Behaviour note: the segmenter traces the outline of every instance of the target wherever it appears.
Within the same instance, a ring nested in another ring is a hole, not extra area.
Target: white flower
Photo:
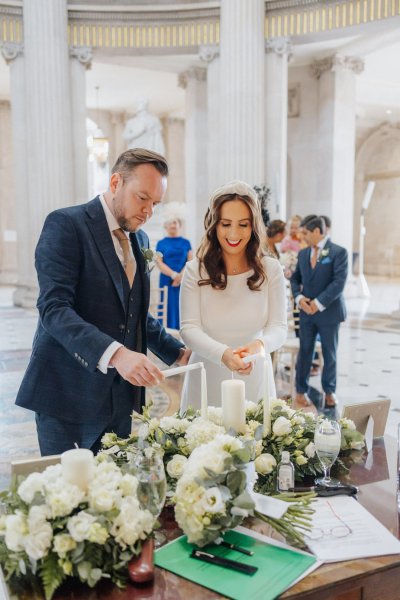
[[[355,422],[350,419],[343,417],[344,418],[340,418],[339,421],[341,428],[345,429],[354,430],[356,429]]]
[[[261,440],[257,440],[255,444],[255,456],[257,457],[261,455],[263,450],[263,441]]]
[[[174,479],[179,479],[181,476],[188,459],[184,456],[177,454],[175,454],[171,460],[167,464],[166,468],[168,475]]]
[[[211,441],[220,433],[225,433],[225,428],[217,425],[205,419],[199,418],[190,424],[185,435],[189,450],[192,451],[201,445]]]
[[[223,424],[222,408],[220,407],[208,406],[207,413],[208,420],[209,420],[216,424],[217,425],[222,426]]]
[[[46,485],[46,499],[48,504],[51,509],[53,517],[66,516],[84,500],[85,494],[79,487],[69,483],[61,478],[53,484]]]
[[[144,540],[151,533],[155,519],[153,515],[147,510],[141,510],[138,500],[132,497],[122,499],[119,515],[114,520],[110,532],[118,543],[123,549],[136,543],[139,539]]]
[[[301,455],[300,455],[295,458],[295,462],[300,466],[307,464],[308,460],[305,456]]]
[[[288,407],[287,402],[281,399],[277,398],[270,400],[270,409],[271,411],[276,408],[278,407],[281,408],[286,408]]]
[[[263,475],[269,474],[273,471],[277,464],[276,460],[271,454],[267,453],[263,453],[255,459],[255,467],[257,472]]]
[[[77,544],[75,540],[69,535],[64,533],[61,533],[54,536],[53,542],[53,546],[54,550],[61,558],[65,558],[66,554],[70,551],[76,548]]]
[[[292,422],[293,420],[294,424],[300,425],[304,425],[306,421],[303,415],[297,414],[293,417]]]
[[[282,416],[281,416],[276,419],[276,420],[273,425],[272,430],[273,428],[273,433],[277,436],[283,436],[289,434],[292,430],[292,426],[290,422],[286,417]]]
[[[309,442],[309,444],[305,447],[304,452],[308,458],[313,458],[315,455],[316,450],[314,442]]]
[[[88,539],[91,525],[96,521],[97,518],[85,511],[80,511],[78,514],[68,519],[67,528],[72,538],[77,542],[81,542]]]
[[[53,532],[51,524],[46,521],[43,521],[39,524],[38,522],[26,537],[24,541],[25,551],[32,560],[38,560],[46,555],[51,545],[53,537]]]
[[[99,512],[107,512],[118,506],[122,494],[115,490],[110,490],[106,488],[95,488],[90,491],[89,496],[89,505],[92,510]]]
[[[364,440],[360,440],[362,441],[352,441],[350,444],[351,449],[359,450],[363,449],[365,444]]]
[[[245,406],[246,416],[249,417],[254,416],[256,413],[258,409],[258,405],[254,402],[246,400],[245,402]]]
[[[138,482],[137,478],[127,472],[122,478],[119,487],[121,491],[123,496],[133,496],[137,493]]]
[[[104,545],[107,540],[109,536],[107,529],[100,524],[99,522],[95,522],[90,526],[88,534],[88,540],[93,543],[98,543],[96,544]]]
[[[202,499],[202,503],[204,512],[209,513],[225,513],[225,504],[220,491],[218,487],[212,487],[207,489]]]
[[[24,550],[24,537],[28,534],[29,530],[26,516],[18,509],[15,514],[7,515],[6,519],[5,538],[5,542],[9,550],[18,552]]]
[[[160,419],[160,427],[167,433],[171,432],[176,433],[185,433],[191,422],[187,419],[182,419],[175,417],[171,416],[167,416]]]
[[[43,494],[44,490],[44,483],[42,473],[35,473],[30,474],[24,481],[22,481],[18,488],[18,494],[21,498],[26,504],[30,504],[32,501],[36,493],[40,493]]]

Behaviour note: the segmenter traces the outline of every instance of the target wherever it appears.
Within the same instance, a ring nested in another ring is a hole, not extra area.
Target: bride
[[[221,381],[232,377],[243,379],[246,385],[246,399],[257,402],[263,395],[264,359],[247,364],[242,360],[246,356],[265,351],[269,372],[268,376],[270,397],[276,397],[270,354],[284,343],[287,330],[286,315],[285,283],[281,265],[277,260],[263,255],[262,245],[265,234],[258,198],[254,190],[244,182],[233,181],[215,191],[210,200],[210,205],[205,217],[205,232],[195,259],[187,263],[181,286],[181,335],[186,345],[192,349],[190,363],[203,361],[207,372],[207,392],[209,405],[220,406]],[[196,370],[186,373],[181,403],[181,412],[189,406],[200,408],[200,371]]]

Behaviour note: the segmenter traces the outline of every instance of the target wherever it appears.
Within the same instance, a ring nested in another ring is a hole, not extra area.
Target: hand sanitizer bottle
[[[290,453],[287,451],[281,451],[281,461],[278,465],[278,470],[277,485],[278,491],[287,491],[294,488],[294,466],[290,459]]]

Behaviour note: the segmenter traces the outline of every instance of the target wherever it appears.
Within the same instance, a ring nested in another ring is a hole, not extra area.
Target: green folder
[[[278,596],[286,589],[299,577],[318,561],[314,556],[265,543],[251,536],[232,530],[224,534],[224,540],[254,552],[254,556],[248,556],[235,550],[213,544],[203,548],[217,555],[258,567],[257,572],[253,575],[249,575],[219,566],[204,562],[190,557],[194,546],[188,543],[185,535],[162,547],[155,552],[155,564],[178,575],[235,600],[242,600],[246,598],[253,600],[272,600]]]

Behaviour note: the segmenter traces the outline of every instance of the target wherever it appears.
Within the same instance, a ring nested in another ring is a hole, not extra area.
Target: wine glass
[[[339,453],[341,445],[341,432],[339,423],[337,421],[326,419],[321,419],[316,425],[314,439],[317,454],[324,471],[324,477],[318,478],[314,481],[317,485],[328,486],[337,486],[340,482],[337,480],[330,477],[330,470],[336,459]]]
[[[142,508],[148,510],[157,518],[161,512],[166,499],[167,484],[163,461],[160,455],[154,452],[147,454],[146,452],[136,460],[136,469],[135,475],[138,480],[137,496]],[[156,531],[154,535],[156,548],[161,545],[166,541],[166,537],[161,533]]]

